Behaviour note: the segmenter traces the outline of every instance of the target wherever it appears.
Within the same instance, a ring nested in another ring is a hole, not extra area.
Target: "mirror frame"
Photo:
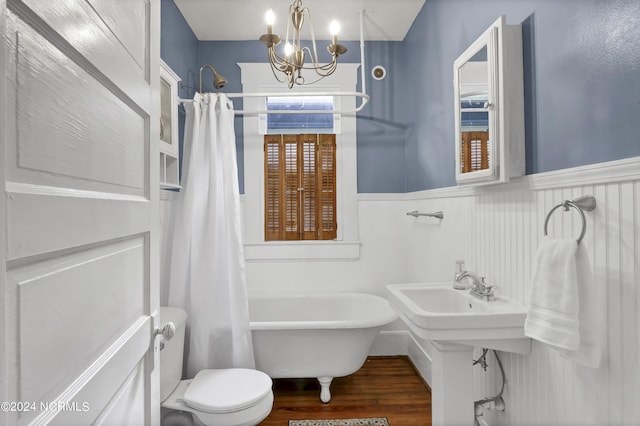
[[[472,184],[476,185],[506,182],[512,177],[524,175],[525,170],[524,157],[524,97],[522,55],[522,34],[520,25],[507,25],[505,15],[501,16],[466,49],[453,63],[455,143],[455,177],[459,185]],[[489,117],[488,122],[490,144],[488,148],[489,168],[471,172],[462,173],[461,107],[460,70],[475,55],[486,46],[487,50],[488,72],[487,80]]]

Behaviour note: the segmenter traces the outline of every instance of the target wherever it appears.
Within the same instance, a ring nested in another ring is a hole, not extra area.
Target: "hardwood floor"
[[[274,391],[275,399],[272,412],[259,426],[288,426],[288,420],[372,417],[387,417],[390,426],[424,426],[431,425],[431,392],[406,356],[396,357],[369,357],[362,368],[351,376],[334,379],[331,386],[332,400],[326,405],[319,400],[319,385],[316,379],[274,379]]]

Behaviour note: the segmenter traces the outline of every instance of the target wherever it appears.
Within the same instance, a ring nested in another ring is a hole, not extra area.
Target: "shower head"
[[[213,83],[215,89],[220,89],[226,86],[228,82],[224,77],[217,73],[213,66],[206,64],[201,67],[199,76],[200,78],[200,93],[202,93],[202,74],[205,68],[210,69],[212,73],[214,78]]]
[[[214,70],[214,85],[215,89],[220,89],[224,87],[225,87],[228,82],[225,78],[216,72]]]

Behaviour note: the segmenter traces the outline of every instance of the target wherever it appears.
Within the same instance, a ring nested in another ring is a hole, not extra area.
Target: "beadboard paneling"
[[[452,280],[456,259],[465,259],[467,268],[486,275],[488,281],[499,285],[498,293],[524,304],[528,304],[530,279],[547,212],[557,203],[585,194],[593,194],[599,203],[595,211],[586,213],[587,230],[582,244],[591,259],[594,282],[605,291],[606,312],[603,321],[606,348],[601,367],[595,370],[581,367],[563,359],[544,345],[534,342],[529,356],[500,353],[508,381],[505,392],[506,412],[486,415],[490,424],[515,426],[598,425],[640,425],[640,415],[637,402],[640,398],[640,230],[640,158],[636,158],[525,177],[509,184],[488,188],[448,188],[392,196],[359,194],[360,232],[363,258],[357,262],[331,262],[329,267],[323,263],[323,274],[312,270],[313,279],[305,284],[304,290],[381,292],[387,282],[439,282]],[[300,287],[286,281],[292,265],[280,262],[255,264],[260,270],[248,275],[248,287],[265,291],[287,290]],[[498,393],[501,383],[498,369],[492,354],[486,374],[478,367],[474,368],[475,392],[478,399]],[[549,234],[556,236],[578,236],[581,224],[576,211],[566,213],[558,208],[549,224]],[[405,213],[413,210],[428,212],[444,210],[444,219],[407,217]],[[419,360],[428,360],[428,353],[409,343],[409,355]],[[430,377],[429,363],[419,366],[425,377]],[[390,228],[401,235],[389,236]],[[170,223],[169,209],[163,216]],[[381,229],[379,224],[388,224],[389,228]]]
[[[530,282],[537,248],[542,235],[547,212],[563,200],[589,194],[596,196],[598,207],[592,212],[586,212],[587,230],[582,245],[590,258],[594,283],[603,293],[602,325],[604,329],[604,347],[602,364],[598,370],[582,367],[564,359],[546,345],[534,341],[531,354],[527,356],[501,353],[508,383],[504,396],[507,410],[503,413],[491,413],[492,424],[529,426],[538,425],[640,425],[640,337],[640,159],[636,158],[523,178],[513,183],[486,189],[455,188],[410,194],[405,202],[408,209],[426,211],[444,210],[445,217],[439,227],[428,227],[425,220],[406,223],[409,281],[417,282],[451,280],[455,259],[465,259],[467,268],[486,276],[488,282],[497,284],[499,294],[527,305],[529,300]],[[579,236],[582,226],[579,214],[572,209],[567,212],[557,209],[549,222],[548,233],[554,236]],[[485,374],[479,367],[474,372],[477,399],[498,393],[501,382],[497,365],[491,356],[489,370]]]

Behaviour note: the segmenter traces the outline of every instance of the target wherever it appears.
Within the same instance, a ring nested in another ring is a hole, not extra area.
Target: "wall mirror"
[[[506,18],[502,16],[487,29],[476,41],[469,46],[454,63],[455,125],[455,134],[456,180],[458,184],[487,184],[508,181],[511,177],[524,175],[524,114],[522,56],[522,38],[520,25],[506,25]]]

